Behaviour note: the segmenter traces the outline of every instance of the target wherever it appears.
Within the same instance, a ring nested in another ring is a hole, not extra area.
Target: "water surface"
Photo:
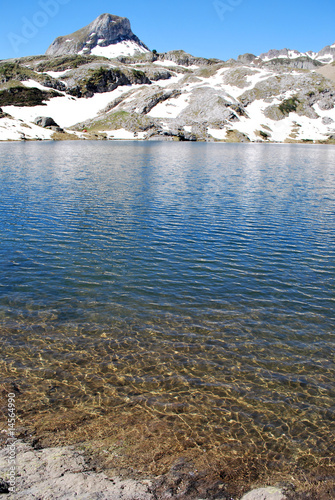
[[[169,419],[171,426],[185,425],[197,444],[225,455],[247,449],[280,462],[317,461],[334,456],[333,442],[335,382],[334,377],[335,178],[333,146],[108,142],[0,144],[0,294],[1,368],[3,381],[19,383],[23,415],[53,412],[79,404],[82,410],[103,415],[137,407],[153,416]]]

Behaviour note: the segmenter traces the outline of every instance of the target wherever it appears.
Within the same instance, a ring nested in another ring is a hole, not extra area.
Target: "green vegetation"
[[[268,140],[270,136],[271,135],[267,133],[261,130],[260,129],[259,133],[262,138],[266,140]]]
[[[249,84],[247,78],[249,76],[255,75],[258,72],[249,68],[243,67],[239,67],[241,68],[236,68],[228,70],[224,75],[224,79],[225,83],[242,89],[249,86]]]
[[[0,91],[3,90],[9,89],[15,87],[24,87],[24,86],[20,81],[16,80],[9,80],[9,81],[2,83],[0,83]]]
[[[61,141],[68,140],[79,140],[79,139],[75,134],[71,134],[66,132],[55,132],[51,137],[52,140],[58,140],[56,141],[63,140]]]
[[[300,102],[298,98],[297,97],[293,97],[283,101],[279,106],[279,110],[285,115],[287,115],[291,112],[295,112],[297,109],[297,107]]]
[[[96,69],[91,69],[88,71],[88,75],[85,81],[89,84],[94,85],[98,85],[104,79],[106,79],[109,73],[109,68],[105,66],[105,67],[101,66],[100,68]],[[113,71],[116,75],[116,76],[120,76],[121,71],[117,69]]]
[[[42,91],[36,88],[30,88],[19,86],[4,90],[0,91],[0,106],[6,106],[10,105],[19,106],[30,106],[45,105],[44,101],[48,100],[53,97],[56,97],[62,95],[55,91]]]
[[[0,108],[0,118],[11,118],[11,115],[10,115],[6,113]]]
[[[74,69],[86,64],[93,62],[106,61],[105,58],[101,57],[88,55],[89,56],[73,55],[66,56],[60,56],[49,59],[38,64],[36,69],[40,72],[51,71],[64,71],[70,69]]]
[[[146,76],[144,72],[136,69],[134,69],[133,68],[132,73],[135,79],[140,80],[142,81]]]
[[[142,131],[150,129],[152,122],[148,117],[142,116],[136,113],[131,113],[124,111],[115,111],[117,112],[110,113],[102,118],[78,124],[71,129],[81,131],[84,129],[89,133],[98,132],[103,132],[111,130],[115,130],[123,128],[130,131],[136,132],[142,130]]]
[[[120,80],[125,80],[124,84],[129,83],[120,69],[116,68],[110,69],[106,66],[102,66],[97,69],[89,69],[87,73],[86,77],[78,81],[78,86],[70,92],[70,93],[79,97],[92,95],[96,92],[105,92],[109,90],[112,90],[118,86],[117,82]]]
[[[222,68],[227,67],[225,64],[215,64],[217,65],[203,67],[195,71],[194,74],[197,76],[205,78],[208,78],[214,75],[218,70]]]
[[[12,80],[25,81],[23,80],[36,79],[40,77],[32,70],[15,62],[14,63],[10,62],[11,63],[6,63],[0,64],[0,83],[4,83]]]

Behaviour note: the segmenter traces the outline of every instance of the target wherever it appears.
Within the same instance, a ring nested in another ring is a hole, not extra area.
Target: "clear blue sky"
[[[57,36],[69,34],[88,24],[103,12],[130,18],[133,31],[150,48],[162,52],[175,49],[182,49],[195,55],[224,59],[235,58],[240,54],[250,52],[257,55],[270,49],[292,48],[302,51],[313,50],[318,51],[326,45],[335,43],[335,0],[280,0],[259,1],[255,0],[172,0],[168,1],[138,0],[109,1],[99,0],[21,0],[9,1],[2,0],[0,7],[0,59],[29,55],[42,54]]]

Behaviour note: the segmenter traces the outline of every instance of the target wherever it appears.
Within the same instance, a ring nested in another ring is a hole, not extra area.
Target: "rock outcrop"
[[[61,132],[62,130],[56,122],[50,117],[46,117],[38,116],[40,117],[36,117],[33,123],[44,128],[45,128],[56,131],[57,132]]]

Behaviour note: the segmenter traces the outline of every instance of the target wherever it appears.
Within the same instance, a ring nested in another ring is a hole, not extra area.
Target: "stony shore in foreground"
[[[165,476],[139,480],[117,477],[110,478],[102,472],[98,472],[88,463],[82,451],[74,446],[39,449],[35,449],[25,442],[18,441],[16,447],[16,493],[8,491],[9,484],[6,482],[8,471],[6,447],[0,451],[0,494],[9,500],[70,500],[74,499],[87,500],[165,500],[169,499],[222,500],[238,500],[227,495],[222,484],[221,492],[216,487],[216,493],[200,491],[198,495],[196,489],[192,483],[192,477],[187,478],[181,467],[176,466]],[[286,496],[280,488],[274,487],[262,487],[251,491],[243,496],[241,500],[285,500]]]

